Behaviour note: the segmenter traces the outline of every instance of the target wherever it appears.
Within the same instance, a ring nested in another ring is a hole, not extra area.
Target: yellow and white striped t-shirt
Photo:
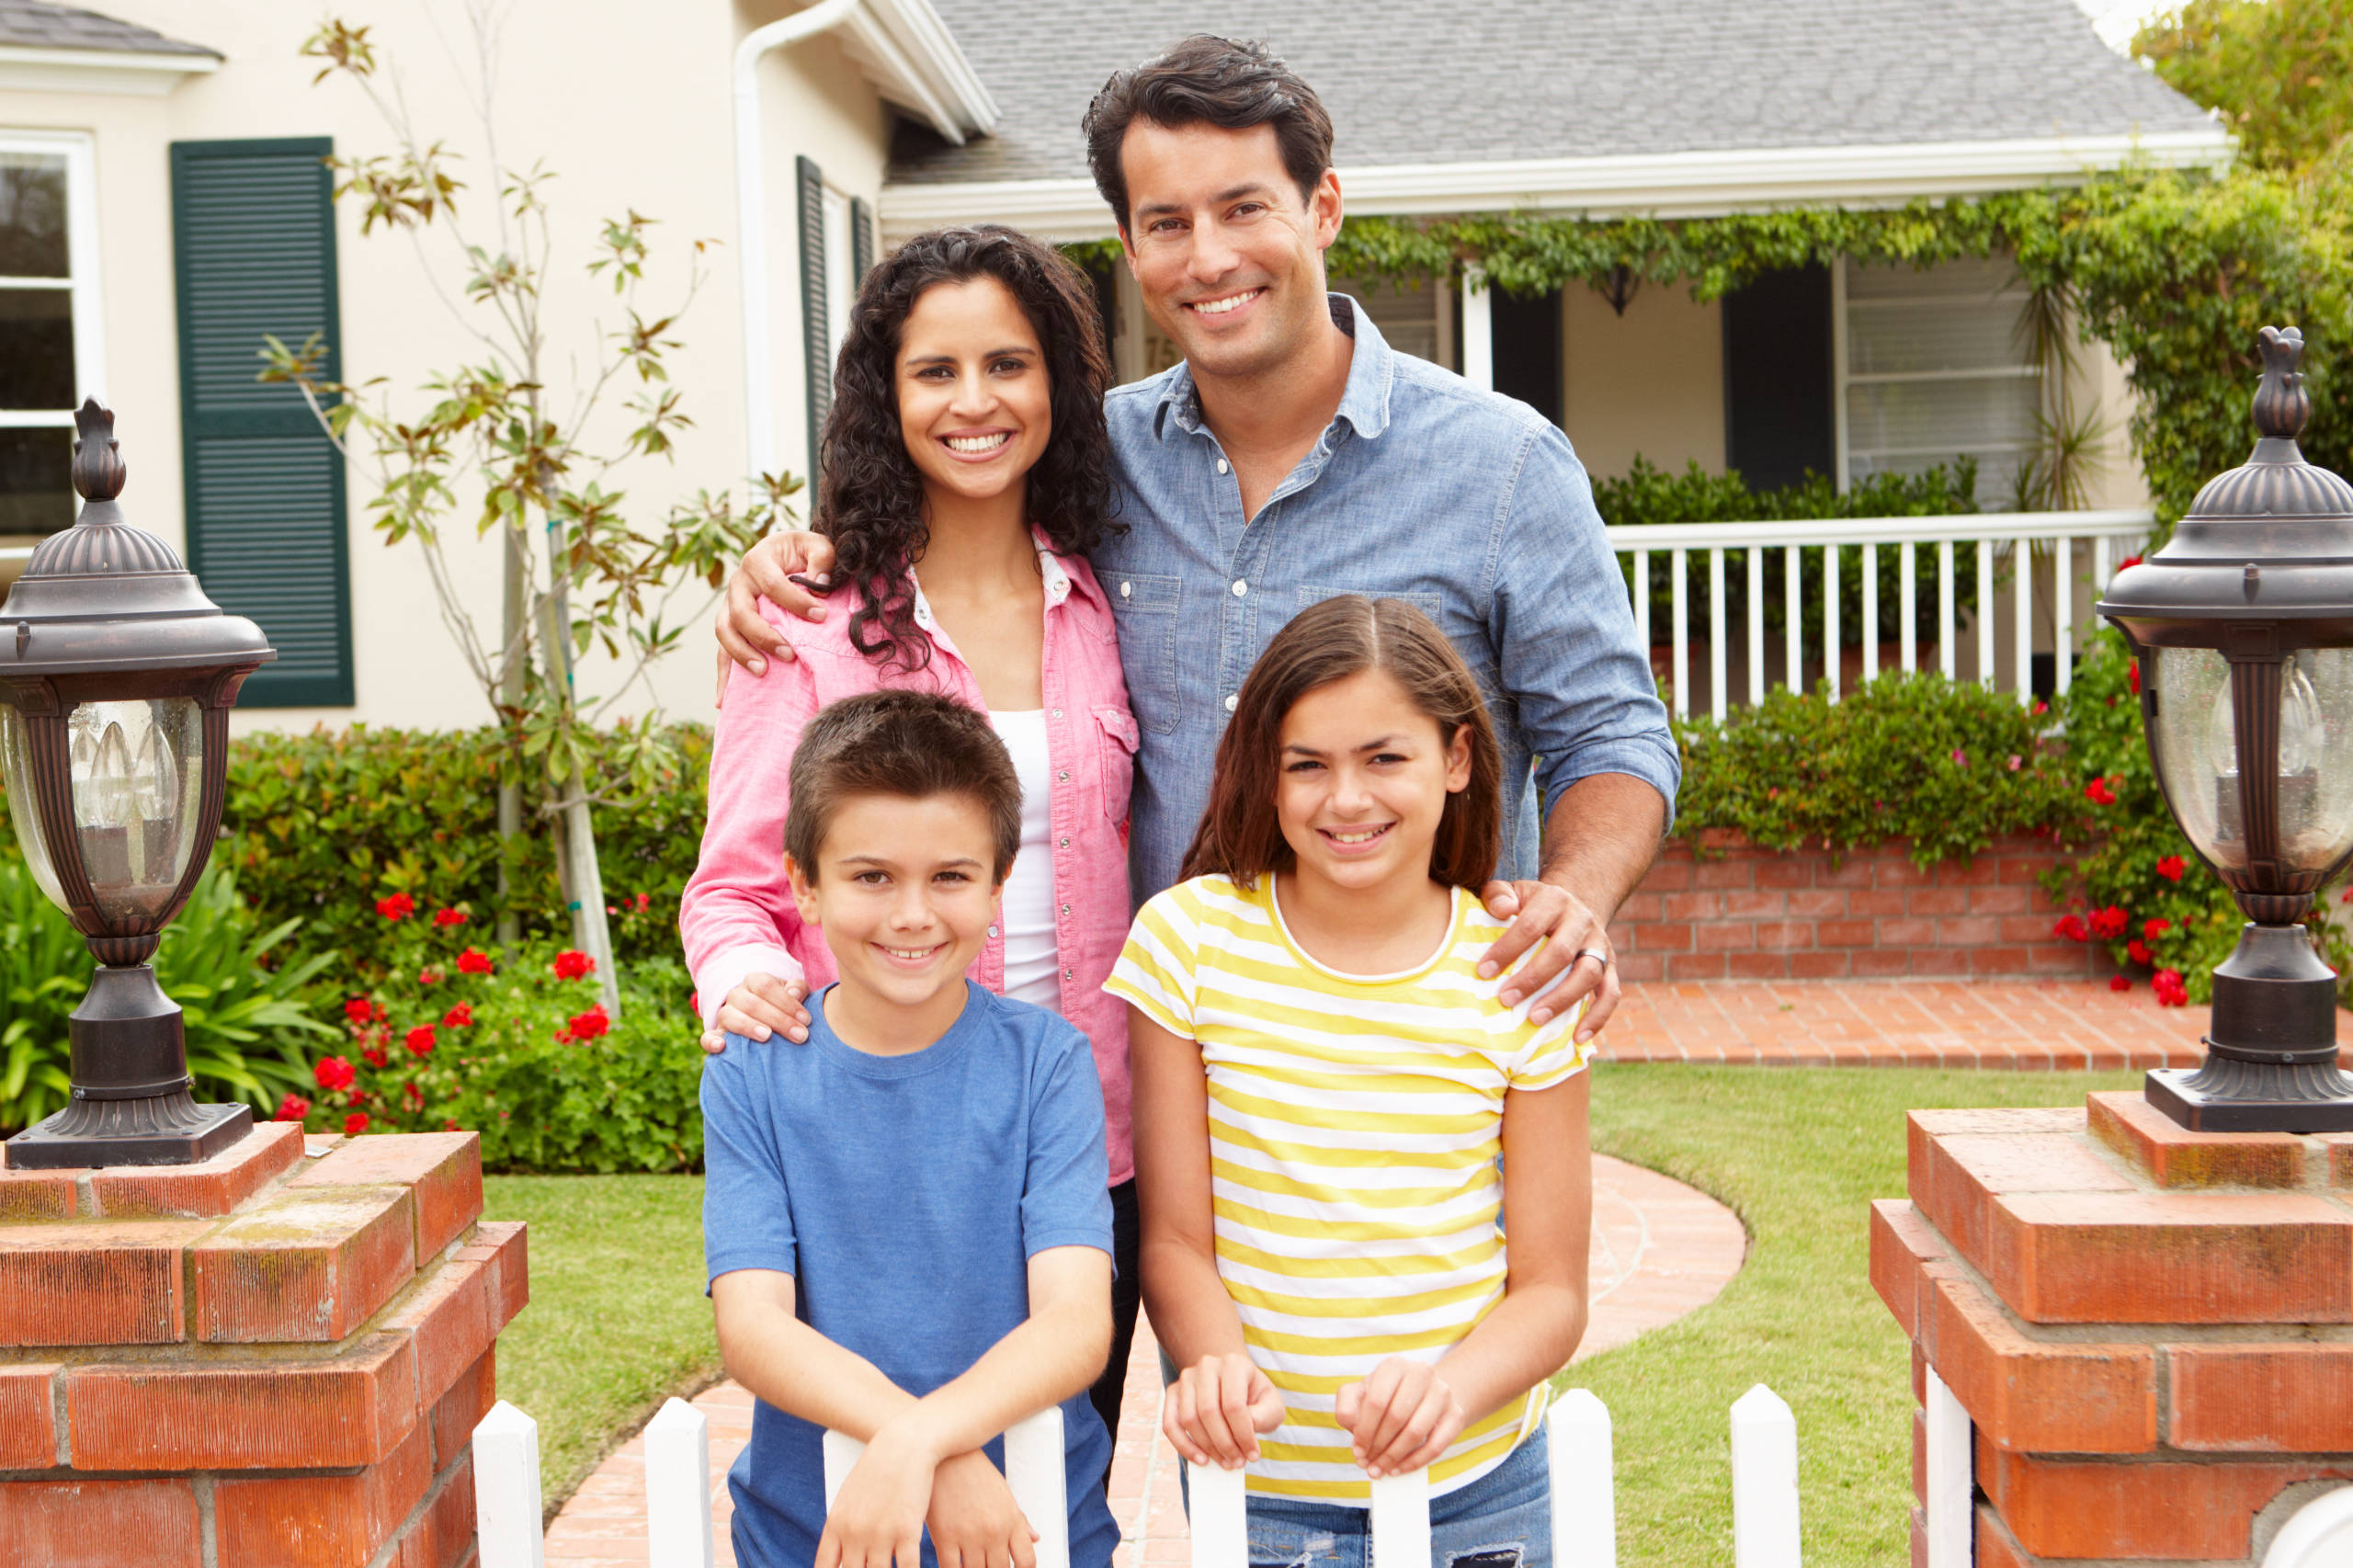
[[[1284,927],[1270,876],[1250,891],[1216,875],[1176,885],[1143,906],[1107,988],[1200,1050],[1207,1075],[1217,1269],[1240,1313],[1250,1355],[1283,1396],[1287,1415],[1248,1471],[1252,1492],[1344,1503],[1367,1503],[1370,1488],[1334,1415],[1336,1392],[1393,1354],[1435,1362],[1503,1299],[1507,1265],[1501,1228],[1500,1131],[1506,1091],[1549,1088],[1583,1068],[1590,1052],[1572,1036],[1579,1008],[1536,1027],[1496,999],[1501,981],[1478,977],[1477,962],[1504,928],[1470,893],[1457,889],[1449,934],[1427,963],[1404,973],[1365,978],[1329,970],[1302,952]],[[1434,1494],[1464,1486],[1497,1465],[1542,1415],[1543,1385],[1467,1427],[1430,1470]]]

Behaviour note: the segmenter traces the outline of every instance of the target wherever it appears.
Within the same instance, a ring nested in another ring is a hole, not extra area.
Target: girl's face
[[[1347,888],[1370,888],[1401,876],[1425,879],[1447,796],[1468,787],[1472,767],[1471,735],[1466,726],[1448,741],[1436,720],[1417,710],[1397,680],[1382,670],[1368,670],[1312,690],[1296,701],[1280,724],[1276,806],[1281,832],[1297,857],[1299,871]]]
[[[896,368],[896,385],[903,439],[929,492],[986,501],[1023,483],[1051,434],[1050,384],[1039,335],[1009,290],[993,277],[934,286],[917,298],[904,324]]]

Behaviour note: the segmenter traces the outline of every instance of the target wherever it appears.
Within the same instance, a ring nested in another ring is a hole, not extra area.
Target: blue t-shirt
[[[952,1028],[926,1050],[900,1057],[866,1054],[847,1046],[825,1023],[823,994],[812,999],[809,1043],[753,1043],[730,1034],[725,1053],[707,1059],[701,1086],[707,1177],[704,1220],[708,1277],[756,1268],[794,1275],[797,1316],[919,1397],[955,1379],[1028,1316],[1027,1259],[1044,1249],[1073,1244],[1112,1250],[1102,1096],[1087,1038],[1054,1013],[998,996],[968,982],[966,1006]],[[804,1568],[813,1563],[824,1517],[821,1428],[760,1402],[750,1442],[731,1471],[736,1558],[748,1568]],[[1108,1568],[1119,1535],[1101,1492],[1111,1445],[1085,1391],[1063,1403],[1072,1568]],[[937,1568],[926,1531],[923,1561]],[[987,1450],[1002,1468],[1001,1442]]]

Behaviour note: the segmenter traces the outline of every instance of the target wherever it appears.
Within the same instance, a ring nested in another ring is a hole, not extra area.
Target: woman
[[[1091,284],[1059,253],[1010,229],[989,224],[922,234],[871,269],[862,286],[838,360],[835,402],[824,431],[816,527],[836,549],[835,585],[821,622],[790,619],[762,605],[797,655],[756,678],[733,671],[717,726],[701,859],[682,900],[681,930],[713,1051],[725,1032],[804,1040],[797,1000],[834,978],[831,953],[799,920],[779,858],[789,764],[803,723],[826,703],[884,686],[942,691],[987,714],[1008,747],[1024,791],[1023,844],[974,978],[997,992],[1059,1011],[1089,1037],[1104,1095],[1115,1228],[1114,1346],[1092,1398],[1113,1435],[1137,1307],[1136,1223],[1124,1006],[1100,990],[1124,942],[1130,913],[1123,839],[1136,744],[1109,608],[1086,562],[1111,510],[1110,453],[1100,406],[1109,373]]]

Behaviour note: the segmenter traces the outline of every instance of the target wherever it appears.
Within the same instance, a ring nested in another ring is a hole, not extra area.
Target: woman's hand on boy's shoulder
[[[983,1451],[976,1450],[949,1458],[937,1468],[926,1521],[941,1568],[1035,1568],[1038,1533],[1020,1510],[1006,1482]]]
[[[779,1033],[793,1043],[805,1043],[809,1038],[810,1016],[804,1004],[810,990],[804,981],[756,972],[745,977],[724,999],[712,1027],[700,1037],[703,1049],[711,1055],[723,1053],[725,1035],[734,1032],[755,1041],[767,1041]]]
[[[1214,1463],[1230,1470],[1260,1458],[1257,1435],[1274,1430],[1283,1421],[1284,1406],[1279,1394],[1260,1369],[1240,1351],[1210,1356],[1185,1369],[1167,1391],[1164,1407],[1164,1433],[1187,1460],[1197,1464]]]

